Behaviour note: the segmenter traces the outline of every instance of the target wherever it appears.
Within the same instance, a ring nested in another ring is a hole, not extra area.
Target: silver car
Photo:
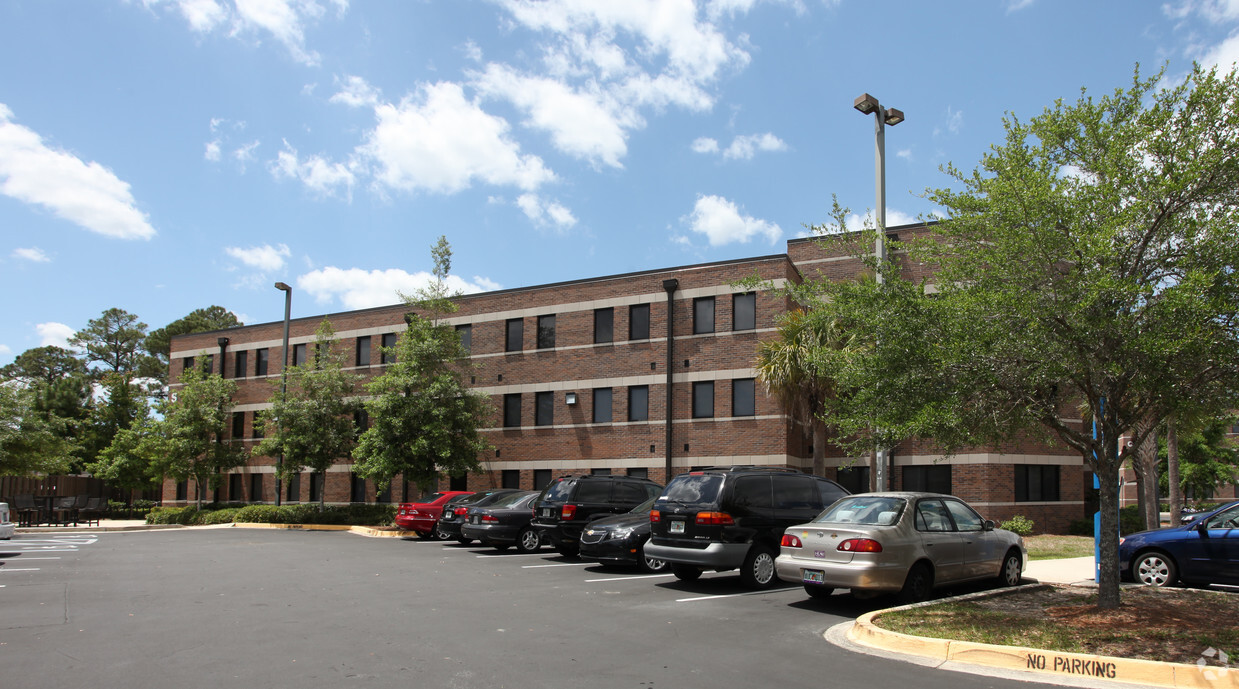
[[[1004,586],[1018,585],[1028,558],[1022,538],[1015,533],[997,528],[960,499],[949,495],[908,492],[858,494],[840,499],[811,522],[786,529],[776,561],[777,576],[786,581],[801,583],[812,598],[831,596],[835,588],[847,588],[858,595],[897,593],[904,602],[924,601],[935,586],[996,577]]]

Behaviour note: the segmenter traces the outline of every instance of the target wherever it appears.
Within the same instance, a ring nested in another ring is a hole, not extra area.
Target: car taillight
[[[838,545],[837,550],[841,551],[850,552],[878,553],[882,552],[882,547],[880,543],[872,539],[862,538],[846,539]]]
[[[734,521],[730,514],[723,512],[699,512],[696,517],[696,523],[699,525],[733,525]]]
[[[561,510],[561,519],[566,520],[570,520],[574,519],[577,506],[572,504],[564,504]]]
[[[649,514],[649,518],[651,523],[659,523],[661,520],[661,515],[659,510],[651,510]]]
[[[799,538],[790,534],[783,534],[780,545],[784,547],[800,548],[804,546]]]
[[[415,509],[411,510],[408,514],[411,516],[419,516],[419,511]]]
[[[454,514],[458,516],[463,516],[467,514],[468,508],[461,507],[454,509]]]
[[[492,515],[487,514],[481,516],[481,522],[488,523],[498,523],[499,519]]]

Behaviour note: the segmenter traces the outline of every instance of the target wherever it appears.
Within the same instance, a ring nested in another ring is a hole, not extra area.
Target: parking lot
[[[805,687],[870,685],[966,688],[1005,685],[1012,681],[940,671],[845,651],[822,641],[823,630],[881,605],[838,595],[828,601],[809,601],[799,586],[754,593],[742,587],[734,574],[707,574],[695,582],[602,567],[546,551],[525,555],[441,542],[362,537],[345,533],[226,528],[69,536],[23,535],[0,545],[0,648],[6,687],[275,686],[470,687]]]

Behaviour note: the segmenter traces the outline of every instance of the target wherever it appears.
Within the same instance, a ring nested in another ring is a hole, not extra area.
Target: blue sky
[[[277,279],[294,285],[294,318],[393,303],[427,278],[430,245],[445,234],[453,246],[453,282],[466,291],[499,289],[783,252],[786,240],[827,219],[832,194],[861,215],[874,205],[872,120],[851,109],[863,91],[905,112],[906,122],[887,130],[888,224],[908,223],[933,210],[921,192],[950,182],[938,167],[949,162],[969,170],[1001,135],[1004,112],[1030,118],[1058,98],[1074,100],[1083,86],[1098,95],[1130,83],[1135,64],[1181,78],[1193,60],[1230,67],[1239,55],[1239,1],[1162,3],[1023,0],[942,3],[799,0],[552,0],[0,0],[0,287],[6,297],[0,322],[0,365],[29,348],[60,343],[110,306],[134,312],[153,329],[214,303],[253,323],[281,320],[284,296],[271,286]]]

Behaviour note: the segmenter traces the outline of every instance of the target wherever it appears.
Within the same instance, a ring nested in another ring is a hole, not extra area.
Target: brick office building
[[[482,472],[444,481],[455,488],[506,487],[539,488],[564,473],[626,473],[661,481],[694,467],[741,464],[811,467],[810,439],[762,389],[754,374],[757,341],[775,336],[778,317],[793,305],[772,291],[746,292],[732,285],[755,274],[775,285],[820,276],[843,280],[862,269],[851,257],[830,253],[812,239],[789,240],[788,253],[469,295],[458,299],[460,310],[448,319],[461,333],[475,366],[467,382],[493,401],[493,422],[484,432],[494,449],[481,458]],[[1085,472],[1080,456],[1060,447],[1026,446],[961,454],[947,462],[922,443],[906,442],[892,452],[892,480],[895,487],[953,492],[996,520],[1023,513],[1045,529],[1062,531],[1070,520],[1082,518]],[[172,383],[187,367],[206,366],[238,382],[231,441],[254,445],[254,413],[266,407],[281,374],[283,323],[277,322],[173,338],[171,356]],[[394,345],[408,307],[403,304],[327,315],[357,372],[372,377],[384,369],[381,347]],[[316,501],[323,490],[326,502],[406,501],[417,497],[417,489],[397,478],[383,495],[351,473],[351,460],[342,457],[320,486],[318,476],[297,477],[285,483],[285,502]],[[216,498],[233,501],[274,502],[274,459],[256,456],[225,479]],[[291,321],[290,358],[302,361],[323,315]],[[828,452],[829,473],[851,487],[867,486],[867,468],[837,469],[860,463]],[[166,483],[163,493],[181,503],[192,498],[193,485]],[[927,231],[917,225],[889,229],[900,236]],[[905,263],[905,275],[918,280],[924,268]]]

